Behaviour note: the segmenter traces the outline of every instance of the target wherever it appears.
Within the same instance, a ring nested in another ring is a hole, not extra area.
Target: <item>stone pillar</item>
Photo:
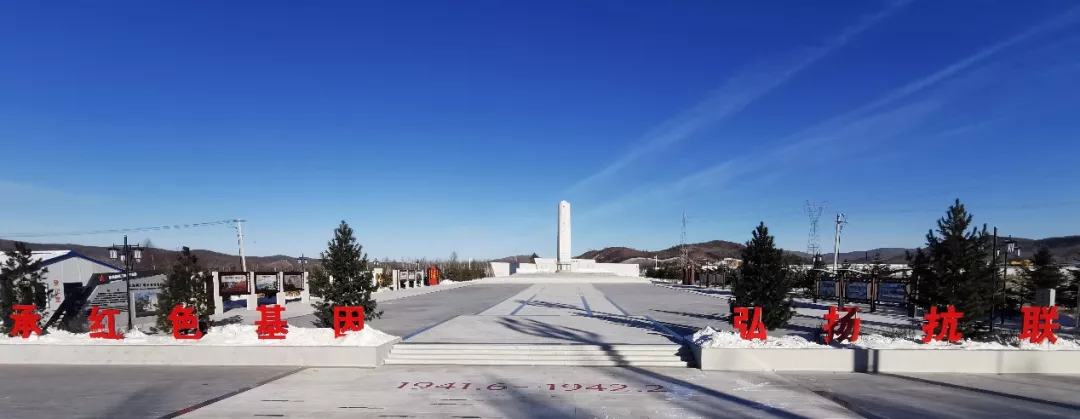
[[[301,303],[310,304],[310,293],[308,276],[308,272],[303,272],[302,286],[302,290],[300,291],[301,299]]]
[[[213,288],[213,294],[212,296],[214,304],[214,315],[224,314],[224,304],[221,297],[220,290],[219,272],[213,270],[212,274]]]
[[[256,310],[258,305],[257,296],[255,292],[255,287],[254,272],[248,272],[248,288],[249,292],[246,299],[247,310]]]
[[[395,291],[399,289],[398,276],[398,270],[395,270],[391,269],[392,286],[392,290],[396,290]]]
[[[283,272],[277,272],[277,283],[276,304],[283,307],[286,303],[286,298],[284,288]]]

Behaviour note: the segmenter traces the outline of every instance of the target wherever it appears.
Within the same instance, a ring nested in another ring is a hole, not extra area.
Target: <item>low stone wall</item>
[[[698,365],[703,370],[730,371],[798,371],[896,373],[983,373],[988,374],[1039,373],[1080,374],[1080,351],[1058,350],[1037,351],[1033,350],[961,350],[939,349],[855,349],[813,348],[703,348],[690,345]]]
[[[177,365],[210,366],[300,366],[323,367],[376,367],[381,365],[399,339],[376,346],[243,346],[161,345],[64,345],[18,344],[0,345],[0,364],[98,365]]]

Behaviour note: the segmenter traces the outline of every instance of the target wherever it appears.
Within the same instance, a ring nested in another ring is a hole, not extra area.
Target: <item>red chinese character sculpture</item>
[[[281,313],[285,311],[284,307],[277,305],[264,305],[257,308],[261,316],[256,322],[258,339],[285,339],[288,332],[287,327],[287,322],[281,318]]]
[[[856,316],[858,312],[858,307],[849,307],[844,309],[847,314],[841,319],[838,313],[836,307],[830,307],[829,312],[823,316],[827,322],[823,328],[826,333],[824,337],[824,342],[829,344],[832,340],[854,342],[858,340],[861,322]]]
[[[957,330],[957,320],[963,317],[963,313],[955,311],[955,306],[949,305],[945,313],[937,313],[937,307],[931,307],[930,311],[924,316],[927,322],[922,328],[925,334],[922,342],[927,343],[931,341],[939,341],[947,337],[947,341],[955,343],[963,337]],[[940,319],[940,331],[936,334],[933,332],[939,328],[937,326]]]
[[[35,333],[40,336],[43,333],[38,325],[41,315],[35,312],[36,305],[13,305],[14,312],[8,316],[15,321],[13,327],[10,332],[10,336],[14,336],[18,335],[25,339],[29,337],[31,333]]]
[[[1041,343],[1048,339],[1052,343],[1056,343],[1057,339],[1053,330],[1060,328],[1060,324],[1054,323],[1059,318],[1057,307],[1024,307],[1021,309],[1023,314],[1023,323],[1021,332],[1019,336],[1020,340],[1027,339],[1032,343]]]
[[[361,331],[364,327],[364,311],[363,307],[334,307],[334,312],[333,325],[335,338],[345,336],[347,331]]]
[[[167,318],[172,322],[172,333],[174,338],[178,340],[197,340],[201,338],[203,334],[198,325],[198,319],[194,314],[194,308],[176,305]],[[192,332],[184,333],[185,330]]]
[[[114,339],[122,339],[124,336],[116,332],[115,325],[115,316],[119,314],[121,310],[115,309],[106,309],[102,310],[97,306],[93,306],[88,318],[91,321],[89,338]],[[103,323],[107,322],[107,326]]]
[[[759,339],[763,341],[767,338],[766,328],[761,321],[761,307],[753,307],[754,313],[749,329],[746,324],[749,317],[747,307],[736,307],[734,310],[736,314],[734,327],[740,332],[740,337],[745,340]]]

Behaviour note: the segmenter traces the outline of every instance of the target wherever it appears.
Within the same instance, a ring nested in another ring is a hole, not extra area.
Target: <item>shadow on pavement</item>
[[[972,387],[909,376],[884,373],[879,373],[877,375],[920,383],[956,389],[998,397],[1011,399],[1068,409],[1080,411],[1080,404],[1063,403],[1035,398],[1019,395]]]

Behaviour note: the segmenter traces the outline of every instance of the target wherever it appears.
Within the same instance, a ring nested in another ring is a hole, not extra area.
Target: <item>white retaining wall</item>
[[[993,374],[1026,373],[1080,374],[1080,351],[1056,350],[1039,351],[1035,350],[960,350],[938,349],[865,349],[805,348],[702,348],[690,345],[701,370],[733,371],[811,371],[836,372],[925,373],[974,373]]]

